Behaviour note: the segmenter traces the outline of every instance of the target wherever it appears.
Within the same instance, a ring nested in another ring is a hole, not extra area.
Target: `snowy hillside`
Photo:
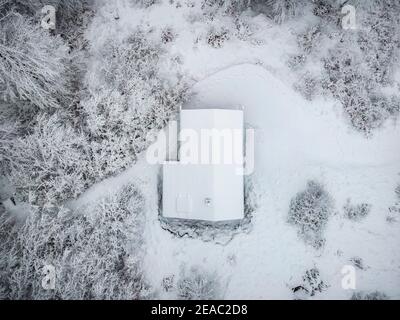
[[[70,7],[59,1],[50,1],[58,10],[59,27],[52,31],[39,27],[41,1],[0,1],[0,58],[0,156],[1,169],[0,246],[0,299],[400,299],[400,127],[397,120],[400,107],[400,5],[390,0],[346,1],[356,12],[356,27],[347,29],[342,26],[344,1],[304,0],[300,1],[186,0],[135,1],[131,0],[71,2]],[[181,109],[215,108],[243,108],[246,127],[255,131],[254,172],[245,179],[245,204],[250,207],[244,228],[191,226],[173,231],[161,216],[160,203],[161,164],[148,164],[146,153],[151,145],[165,149],[160,135]],[[56,277],[55,287],[50,290],[43,285],[43,266],[54,266]],[[69,24],[71,11],[76,13],[74,25]]]

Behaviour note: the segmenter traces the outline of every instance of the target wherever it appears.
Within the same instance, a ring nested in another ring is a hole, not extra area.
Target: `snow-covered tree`
[[[14,224],[4,212],[0,213],[0,288],[0,296],[9,299],[138,299],[146,287],[141,266],[143,251],[143,197],[134,185],[128,185],[103,199],[72,212],[64,208],[33,209],[23,224]],[[49,265],[55,267],[55,290],[45,290],[42,286],[43,268]]]
[[[15,186],[22,201],[27,201],[37,204],[56,203],[78,195],[85,189],[90,181],[90,176],[86,175],[89,162],[85,149],[86,140],[82,133],[76,132],[69,123],[56,114],[52,116],[41,115],[38,119],[32,134],[5,141],[0,148],[1,162],[6,170],[6,174]]]
[[[61,103],[68,100],[69,94],[67,73],[68,59],[68,50],[60,37],[51,37],[48,32],[35,23],[30,19],[16,13],[11,13],[0,21],[0,99],[7,101],[16,102],[20,100],[27,101],[42,109],[59,108]]]
[[[89,97],[82,102],[81,106],[86,118],[87,130],[90,137],[90,146],[93,157],[94,167],[99,176],[105,176],[117,172],[131,164],[136,158],[137,154],[144,150],[150,144],[148,133],[162,129],[175,114],[184,101],[186,94],[186,83],[178,79],[173,83],[163,78],[159,73],[159,63],[161,52],[158,44],[150,41],[143,30],[137,29],[132,35],[122,41],[108,40],[100,52],[99,66],[101,66],[97,71],[98,83],[94,86],[89,84]]]

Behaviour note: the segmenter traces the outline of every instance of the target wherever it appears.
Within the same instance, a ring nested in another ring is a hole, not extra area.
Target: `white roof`
[[[162,204],[164,217],[213,221],[238,220],[244,218],[244,195],[243,176],[238,169],[244,166],[233,159],[232,163],[223,161],[225,144],[211,138],[211,155],[209,163],[200,162],[202,152],[199,152],[199,162],[187,161],[182,152],[186,148],[181,144],[179,155],[179,161],[173,161],[165,162],[163,166],[163,191]],[[243,162],[243,112],[239,110],[213,109],[189,109],[181,111],[180,124],[181,133],[187,128],[200,135],[203,129],[216,129],[222,131],[228,129],[233,129],[239,134],[233,141],[233,152],[240,153]],[[212,161],[212,154],[221,151],[221,161],[217,163]]]

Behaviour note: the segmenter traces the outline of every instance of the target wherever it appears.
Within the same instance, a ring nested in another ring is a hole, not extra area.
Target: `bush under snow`
[[[324,291],[329,287],[320,277],[320,272],[317,268],[313,268],[306,271],[302,278],[302,284],[299,285],[292,288],[292,292],[294,293],[294,298],[297,300],[306,299]]]
[[[367,203],[363,203],[355,205],[351,203],[349,198],[347,202],[344,207],[345,216],[349,219],[354,221],[358,221],[366,217],[369,213],[371,209],[371,205]]]
[[[329,194],[325,190],[323,186],[317,182],[313,181],[309,181],[305,190],[300,192],[291,200],[288,217],[288,222],[298,228],[298,233],[305,242],[317,248],[321,247],[324,241],[323,236],[323,232],[325,228],[332,211],[332,200]]]
[[[209,300],[218,299],[220,296],[220,285],[217,278],[215,274],[193,267],[189,270],[185,271],[181,277],[178,281],[177,285],[178,293],[178,297],[185,300]]]
[[[372,292],[367,292],[369,293],[363,292],[357,292],[352,295],[351,300],[388,300],[389,298],[385,293],[378,291],[374,291]]]
[[[389,214],[386,219],[389,222],[397,222],[400,218],[400,185],[398,185],[395,190],[395,192],[397,200],[394,205],[390,206],[389,209]]]

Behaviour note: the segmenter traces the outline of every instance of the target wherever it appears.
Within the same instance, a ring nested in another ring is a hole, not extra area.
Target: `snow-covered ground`
[[[285,65],[285,57],[295,49],[290,46],[290,24],[279,29],[262,16],[251,18],[256,32],[246,41],[233,37],[220,48],[212,48],[204,42],[207,23],[222,24],[234,23],[228,17],[226,21],[203,22],[197,5],[178,7],[165,3],[141,10],[131,7],[124,1],[116,1],[108,4],[98,18],[101,24],[94,24],[87,34],[93,46],[100,45],[105,33],[122,36],[138,25],[150,25],[156,29],[170,27],[177,33],[176,39],[166,47],[169,57],[178,57],[180,71],[192,81],[192,96],[186,107],[199,108],[214,106],[229,107],[239,105],[244,106],[246,123],[255,128],[255,169],[252,178],[256,183],[256,191],[260,200],[252,221],[252,230],[248,233],[238,234],[226,245],[186,237],[180,238],[161,228],[158,215],[157,179],[160,167],[146,163],[144,153],[139,161],[124,173],[93,186],[73,204],[77,206],[101,196],[128,182],[139,184],[146,197],[145,259],[143,265],[147,280],[159,298],[175,298],[175,293],[162,290],[162,278],[174,275],[178,277],[183,267],[199,266],[210,272],[215,272],[223,287],[222,299],[293,299],[292,287],[301,284],[301,278],[307,269],[317,267],[324,282],[330,286],[327,290],[313,297],[317,299],[348,299],[354,291],[342,289],[342,269],[354,257],[361,257],[368,268],[357,270],[356,289],[368,291],[381,290],[391,298],[400,298],[400,223],[387,223],[388,208],[395,202],[394,190],[399,181],[400,163],[400,127],[389,121],[369,139],[351,129],[344,119],[341,109],[336,101],[320,98],[309,103],[292,89],[293,80]],[[335,202],[335,213],[329,220],[325,236],[327,244],[319,251],[301,241],[295,228],[286,222],[290,200],[311,178],[323,183]],[[371,213],[359,223],[344,218],[343,207],[349,197],[356,203],[366,202],[372,205]],[[168,76],[169,65],[165,64],[162,71]],[[119,20],[113,18],[117,13]]]

